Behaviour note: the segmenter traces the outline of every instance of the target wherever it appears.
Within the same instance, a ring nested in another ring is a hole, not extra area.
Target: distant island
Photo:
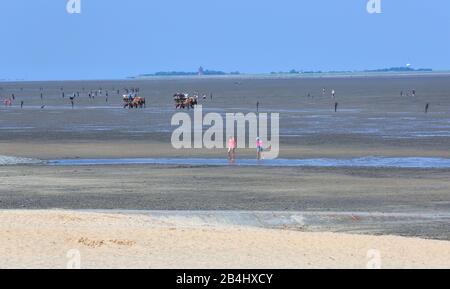
[[[352,71],[346,70],[340,71],[302,70],[298,70],[294,69],[287,71],[270,72],[271,75],[291,75],[326,74],[340,74],[363,73],[387,73],[391,72],[395,73],[402,72],[433,72],[433,69],[426,68],[422,68],[416,69],[409,66],[403,67],[396,67],[377,69],[372,70]],[[129,77],[132,78],[136,78],[155,77],[162,76],[160,77],[175,76],[215,76],[238,75],[245,75],[238,71],[232,72],[226,72],[222,71],[205,69],[201,66],[197,71],[193,72],[176,71],[169,71],[165,72],[163,71],[150,74],[142,74],[136,77]],[[268,74],[266,73],[260,73],[263,74]]]
[[[197,76],[195,75],[202,76],[211,76],[232,75],[240,75],[240,72],[236,71],[237,72],[231,72],[229,73],[221,71],[204,69],[205,68],[201,67],[195,72],[189,72],[175,71],[161,72],[157,72],[153,74],[145,74],[139,75],[139,77],[143,77],[162,76]]]
[[[428,68],[424,68],[416,69],[407,66],[405,67],[397,67],[378,69],[373,70],[353,71],[300,71],[293,69],[289,71],[271,72],[270,74],[274,75],[281,74],[336,74],[340,74],[357,73],[361,72],[368,73],[392,72],[432,72],[433,70]]]
[[[371,70],[366,70],[363,72],[431,72],[434,70],[426,68],[415,69],[408,66],[406,67],[395,67],[383,69]]]

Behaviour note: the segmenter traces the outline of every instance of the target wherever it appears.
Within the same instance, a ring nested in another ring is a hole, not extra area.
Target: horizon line
[[[192,79],[233,78],[259,77],[268,79],[273,78],[311,78],[356,77],[401,76],[450,75],[450,69],[444,70],[419,70],[403,71],[385,71],[369,70],[339,71],[310,71],[294,73],[290,73],[289,71],[281,72],[244,73],[234,74],[229,73],[221,75],[200,75],[196,74],[188,75],[167,75],[145,74],[141,74],[137,76],[130,76],[106,78],[100,78],[60,79],[0,79],[0,83],[29,82],[66,82],[89,81],[137,81],[141,80],[170,79]]]

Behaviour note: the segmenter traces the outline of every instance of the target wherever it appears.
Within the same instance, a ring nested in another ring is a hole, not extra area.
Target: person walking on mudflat
[[[234,137],[230,137],[228,141],[228,160],[232,162],[234,162],[236,158],[236,151],[237,143],[235,138]]]
[[[265,150],[269,151],[273,148],[270,146],[266,149],[264,147],[263,142],[260,137],[257,137],[256,141],[257,159],[259,161],[263,159],[263,153]]]

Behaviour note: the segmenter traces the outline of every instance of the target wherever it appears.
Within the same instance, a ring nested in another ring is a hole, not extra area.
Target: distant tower
[[[201,66],[198,70],[198,75],[200,76],[204,75],[204,68],[202,67]]]

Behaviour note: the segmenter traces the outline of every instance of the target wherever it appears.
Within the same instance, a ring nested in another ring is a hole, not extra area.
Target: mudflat
[[[174,150],[170,143],[172,131],[171,118],[176,111],[172,97],[177,92],[199,93],[204,113],[256,112],[256,102],[260,103],[260,112],[280,113],[280,157],[298,158],[311,157],[352,157],[376,155],[383,156],[421,156],[450,157],[450,76],[445,75],[407,76],[272,79],[231,78],[214,79],[161,79],[118,81],[43,82],[1,83],[0,95],[2,99],[16,95],[12,107],[0,107],[0,154],[47,158],[104,157],[151,157],[206,156],[223,157],[226,153],[221,150]],[[127,88],[140,88],[140,94],[147,99],[147,109],[131,110],[122,108],[122,96]],[[81,93],[72,110],[69,96],[77,92]],[[241,157],[254,156],[253,150],[239,152]],[[92,99],[87,96],[101,88],[103,92]],[[338,113],[334,112],[334,102],[339,102]],[[331,89],[336,91],[336,99],[331,98]],[[429,103],[429,112],[425,114],[425,107]],[[24,101],[24,108],[20,109],[20,101]],[[203,94],[207,94],[207,100],[201,99]]]

